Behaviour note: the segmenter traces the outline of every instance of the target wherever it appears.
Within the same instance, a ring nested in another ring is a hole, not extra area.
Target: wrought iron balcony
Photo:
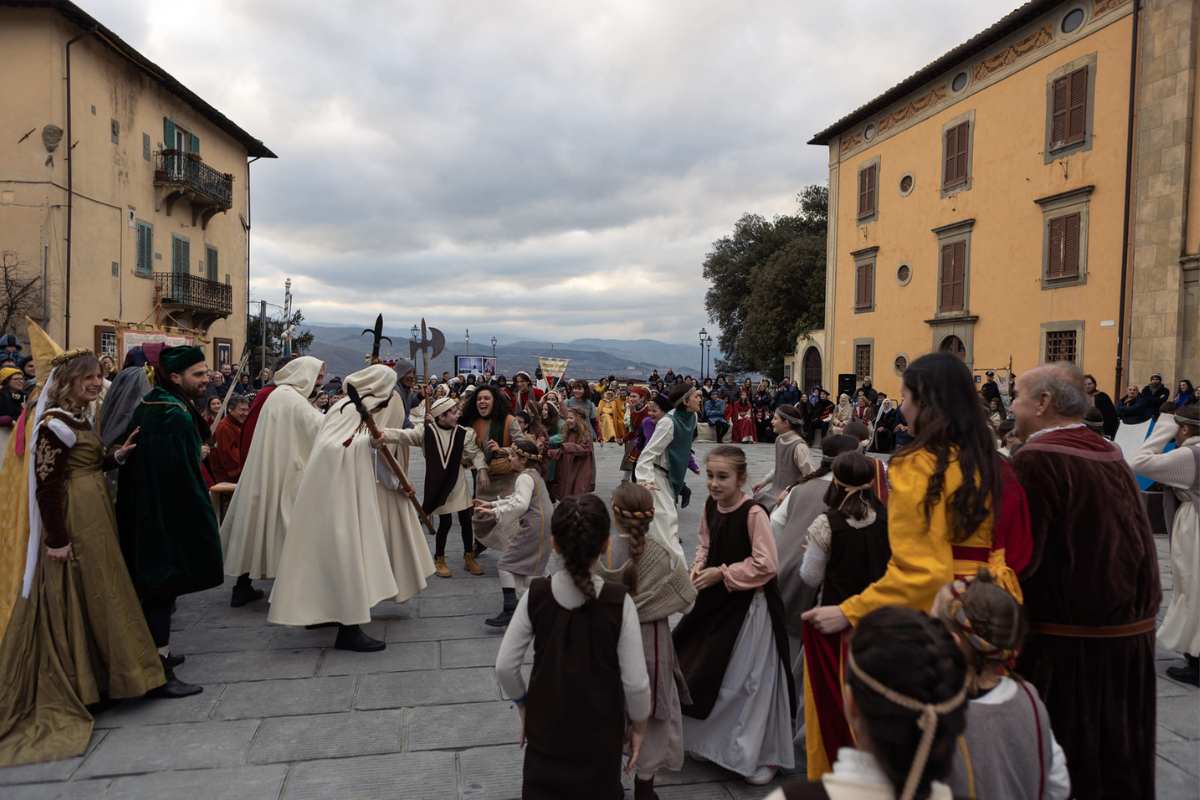
[[[219,172],[203,162],[199,155],[172,149],[163,149],[156,154],[155,185],[165,189],[164,203],[169,216],[175,202],[181,197],[188,198],[192,206],[193,225],[199,219],[203,228],[215,213],[228,211],[232,206],[232,175]]]
[[[163,307],[192,312],[193,326],[205,328],[216,320],[229,316],[232,312],[232,287],[227,284],[183,273],[169,272],[155,272],[154,276],[157,299]]]

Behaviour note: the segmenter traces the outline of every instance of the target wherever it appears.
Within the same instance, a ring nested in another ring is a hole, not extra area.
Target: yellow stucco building
[[[213,364],[239,359],[245,337],[249,278],[250,162],[274,153],[71,2],[60,0],[0,0],[0,185],[0,257],[7,273],[26,281],[36,279],[43,290],[29,312],[63,346],[87,346],[116,355],[119,341],[129,348],[139,336],[117,322],[185,332],[205,348]]]
[[[871,375],[877,388],[896,395],[905,363],[938,348],[959,353],[979,376],[987,369],[1022,371],[1049,360],[1074,360],[1116,398],[1119,386],[1161,372],[1167,382],[1200,378],[1197,279],[1200,274],[1200,192],[1189,192],[1200,168],[1195,119],[1200,92],[1196,69],[1198,0],[1033,0],[815,136],[809,144],[828,146],[830,203],[825,327],[820,341],[797,346],[796,369],[818,362],[824,386],[836,386],[839,374]]]

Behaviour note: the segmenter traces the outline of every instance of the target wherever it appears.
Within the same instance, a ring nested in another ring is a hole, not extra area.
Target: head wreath
[[[94,355],[93,351],[87,348],[78,348],[66,351],[52,358],[50,362],[52,367],[57,367],[62,366],[74,359],[80,357],[87,355]]]

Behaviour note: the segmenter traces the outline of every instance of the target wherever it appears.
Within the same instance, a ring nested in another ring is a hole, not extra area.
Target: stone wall
[[[1185,345],[1185,337],[1196,338],[1196,304],[1187,302],[1188,289],[1181,258],[1185,253],[1185,232],[1188,186],[1194,130],[1197,28],[1200,6],[1197,0],[1143,0],[1140,20],[1138,85],[1135,103],[1135,151],[1133,211],[1131,315],[1129,321],[1129,356],[1122,382],[1145,384],[1152,372],[1161,372],[1168,383],[1197,375],[1197,345]]]

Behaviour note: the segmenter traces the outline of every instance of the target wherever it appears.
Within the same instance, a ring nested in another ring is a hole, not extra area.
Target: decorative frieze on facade
[[[1054,39],[1052,26],[1046,24],[999,52],[978,62],[973,69],[972,73],[974,81],[979,81],[1006,67],[1013,65],[1029,54],[1051,43]]]
[[[907,103],[899,109],[886,115],[878,123],[878,131],[885,132],[902,123],[939,103],[947,97],[948,89],[944,84],[934,88],[924,95]]]
[[[1107,13],[1128,3],[1130,0],[1095,0],[1093,8],[1093,19],[1100,17]]]

